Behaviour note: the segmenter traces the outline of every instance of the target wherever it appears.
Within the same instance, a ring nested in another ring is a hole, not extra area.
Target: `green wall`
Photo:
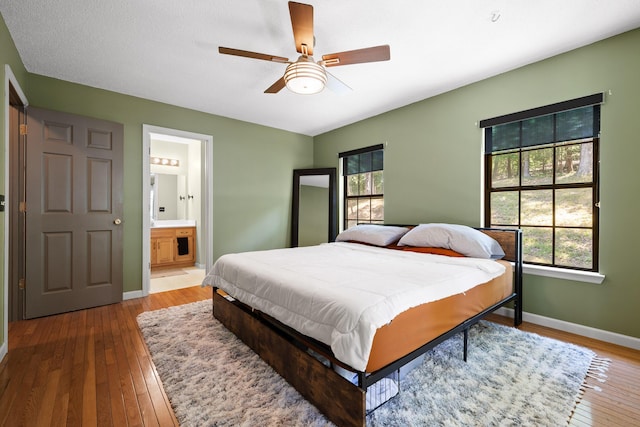
[[[640,280],[637,273],[637,244],[640,240],[640,228],[637,223],[640,213],[640,179],[635,175],[640,157],[640,29],[629,32],[486,80],[314,137],[314,167],[333,167],[337,164],[336,153],[385,142],[385,220],[390,223],[453,222],[475,226],[480,225],[482,132],[476,123],[483,119],[605,91],[605,103],[602,108],[601,163],[600,270],[607,278],[600,285],[528,275],[524,279],[524,311],[640,338]]]

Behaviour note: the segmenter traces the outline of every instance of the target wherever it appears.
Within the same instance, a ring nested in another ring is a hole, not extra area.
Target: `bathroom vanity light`
[[[151,163],[156,165],[173,166],[179,166],[179,160],[175,159],[164,158],[158,157],[151,157]]]

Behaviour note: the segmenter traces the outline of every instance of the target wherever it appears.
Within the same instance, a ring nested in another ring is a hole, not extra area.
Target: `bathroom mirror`
[[[315,245],[334,241],[337,234],[337,213],[336,168],[317,168],[313,169],[294,169],[293,180],[292,222],[291,235],[291,247]]]
[[[187,196],[186,187],[186,177],[181,175],[153,173],[150,180],[151,186],[151,208],[152,220],[179,220],[186,219],[186,200]]]

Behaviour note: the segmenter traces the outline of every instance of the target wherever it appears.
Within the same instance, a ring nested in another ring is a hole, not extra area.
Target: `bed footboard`
[[[349,382],[298,347],[289,339],[256,318],[241,306],[213,291],[213,316],[254,351],[302,395],[306,399],[317,407],[332,422],[340,426],[365,426],[365,391]]]

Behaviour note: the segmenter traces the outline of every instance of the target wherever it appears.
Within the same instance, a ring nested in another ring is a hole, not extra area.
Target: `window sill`
[[[596,284],[601,284],[605,277],[604,275],[599,273],[566,269],[524,264],[523,271],[526,274],[563,279]]]

